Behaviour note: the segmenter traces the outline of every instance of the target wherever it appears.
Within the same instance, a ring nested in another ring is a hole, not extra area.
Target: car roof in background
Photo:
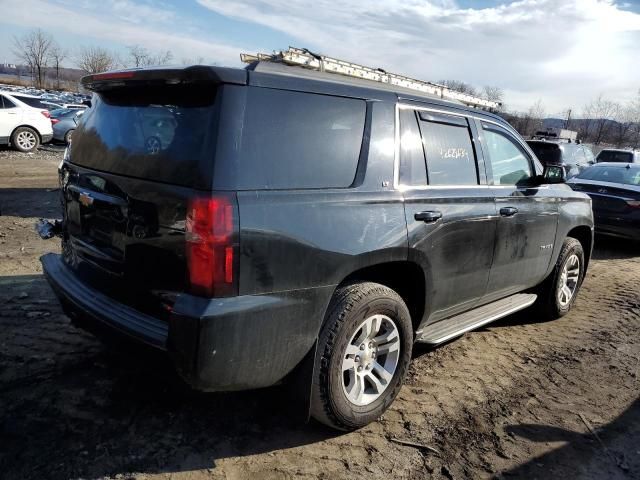
[[[599,162],[601,163],[594,164],[591,168],[613,167],[618,168],[623,168],[640,169],[640,163],[622,162]]]
[[[41,98],[37,96],[23,93],[15,92],[5,92],[14,97],[17,97],[18,99],[21,97],[27,98],[31,98],[41,100]]]

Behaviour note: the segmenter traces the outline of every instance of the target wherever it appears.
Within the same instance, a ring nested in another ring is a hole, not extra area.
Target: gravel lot
[[[574,311],[556,322],[540,323],[527,310],[433,350],[417,347],[406,384],[392,407],[381,420],[355,433],[339,434],[314,423],[302,424],[292,417],[288,394],[283,387],[231,394],[202,394],[189,390],[174,375],[162,357],[122,348],[106,348],[91,336],[71,326],[42,276],[38,256],[60,248],[57,240],[41,241],[32,229],[37,217],[55,217],[58,209],[56,167],[63,153],[60,148],[46,147],[31,156],[0,148],[0,439],[0,474],[5,480],[55,478],[297,479],[548,478],[611,479],[640,477],[640,246],[598,238],[593,261]]]

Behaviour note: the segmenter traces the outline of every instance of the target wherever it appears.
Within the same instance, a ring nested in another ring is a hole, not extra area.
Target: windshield
[[[82,125],[76,132],[71,153],[71,161],[82,166],[112,173],[195,187],[205,188],[210,185],[216,131],[215,126],[215,86],[196,86],[132,87],[103,92],[95,97],[93,106],[82,114]]]
[[[598,154],[597,158],[597,162],[621,162],[628,163],[633,162],[633,153],[631,152],[620,151],[608,150],[603,150]]]
[[[640,186],[640,168],[630,168],[614,166],[594,166],[594,167],[587,169],[578,175],[577,178],[587,180],[600,181],[614,183],[618,183],[630,185]]]
[[[554,164],[560,164],[561,162],[562,153],[558,145],[553,143],[541,142],[527,142],[529,146],[533,151],[538,159],[545,165]]]

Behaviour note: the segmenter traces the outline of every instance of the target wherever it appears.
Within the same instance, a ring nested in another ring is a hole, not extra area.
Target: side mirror
[[[558,184],[565,183],[567,179],[566,173],[564,167],[559,165],[549,165],[544,167],[544,172],[541,179],[541,183],[546,184]]]

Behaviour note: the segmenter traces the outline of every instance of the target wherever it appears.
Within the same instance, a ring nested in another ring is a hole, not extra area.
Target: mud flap
[[[295,416],[296,420],[307,423],[310,419],[310,413],[312,384],[315,370],[317,346],[317,338],[312,347],[303,359],[289,375],[285,380],[287,395],[292,400],[291,405],[295,407],[293,408],[291,414]]]
[[[52,224],[52,222],[41,218],[37,221],[35,225],[35,229],[41,239],[49,239],[55,236],[61,236],[63,229],[63,222],[59,220],[54,220]]]

